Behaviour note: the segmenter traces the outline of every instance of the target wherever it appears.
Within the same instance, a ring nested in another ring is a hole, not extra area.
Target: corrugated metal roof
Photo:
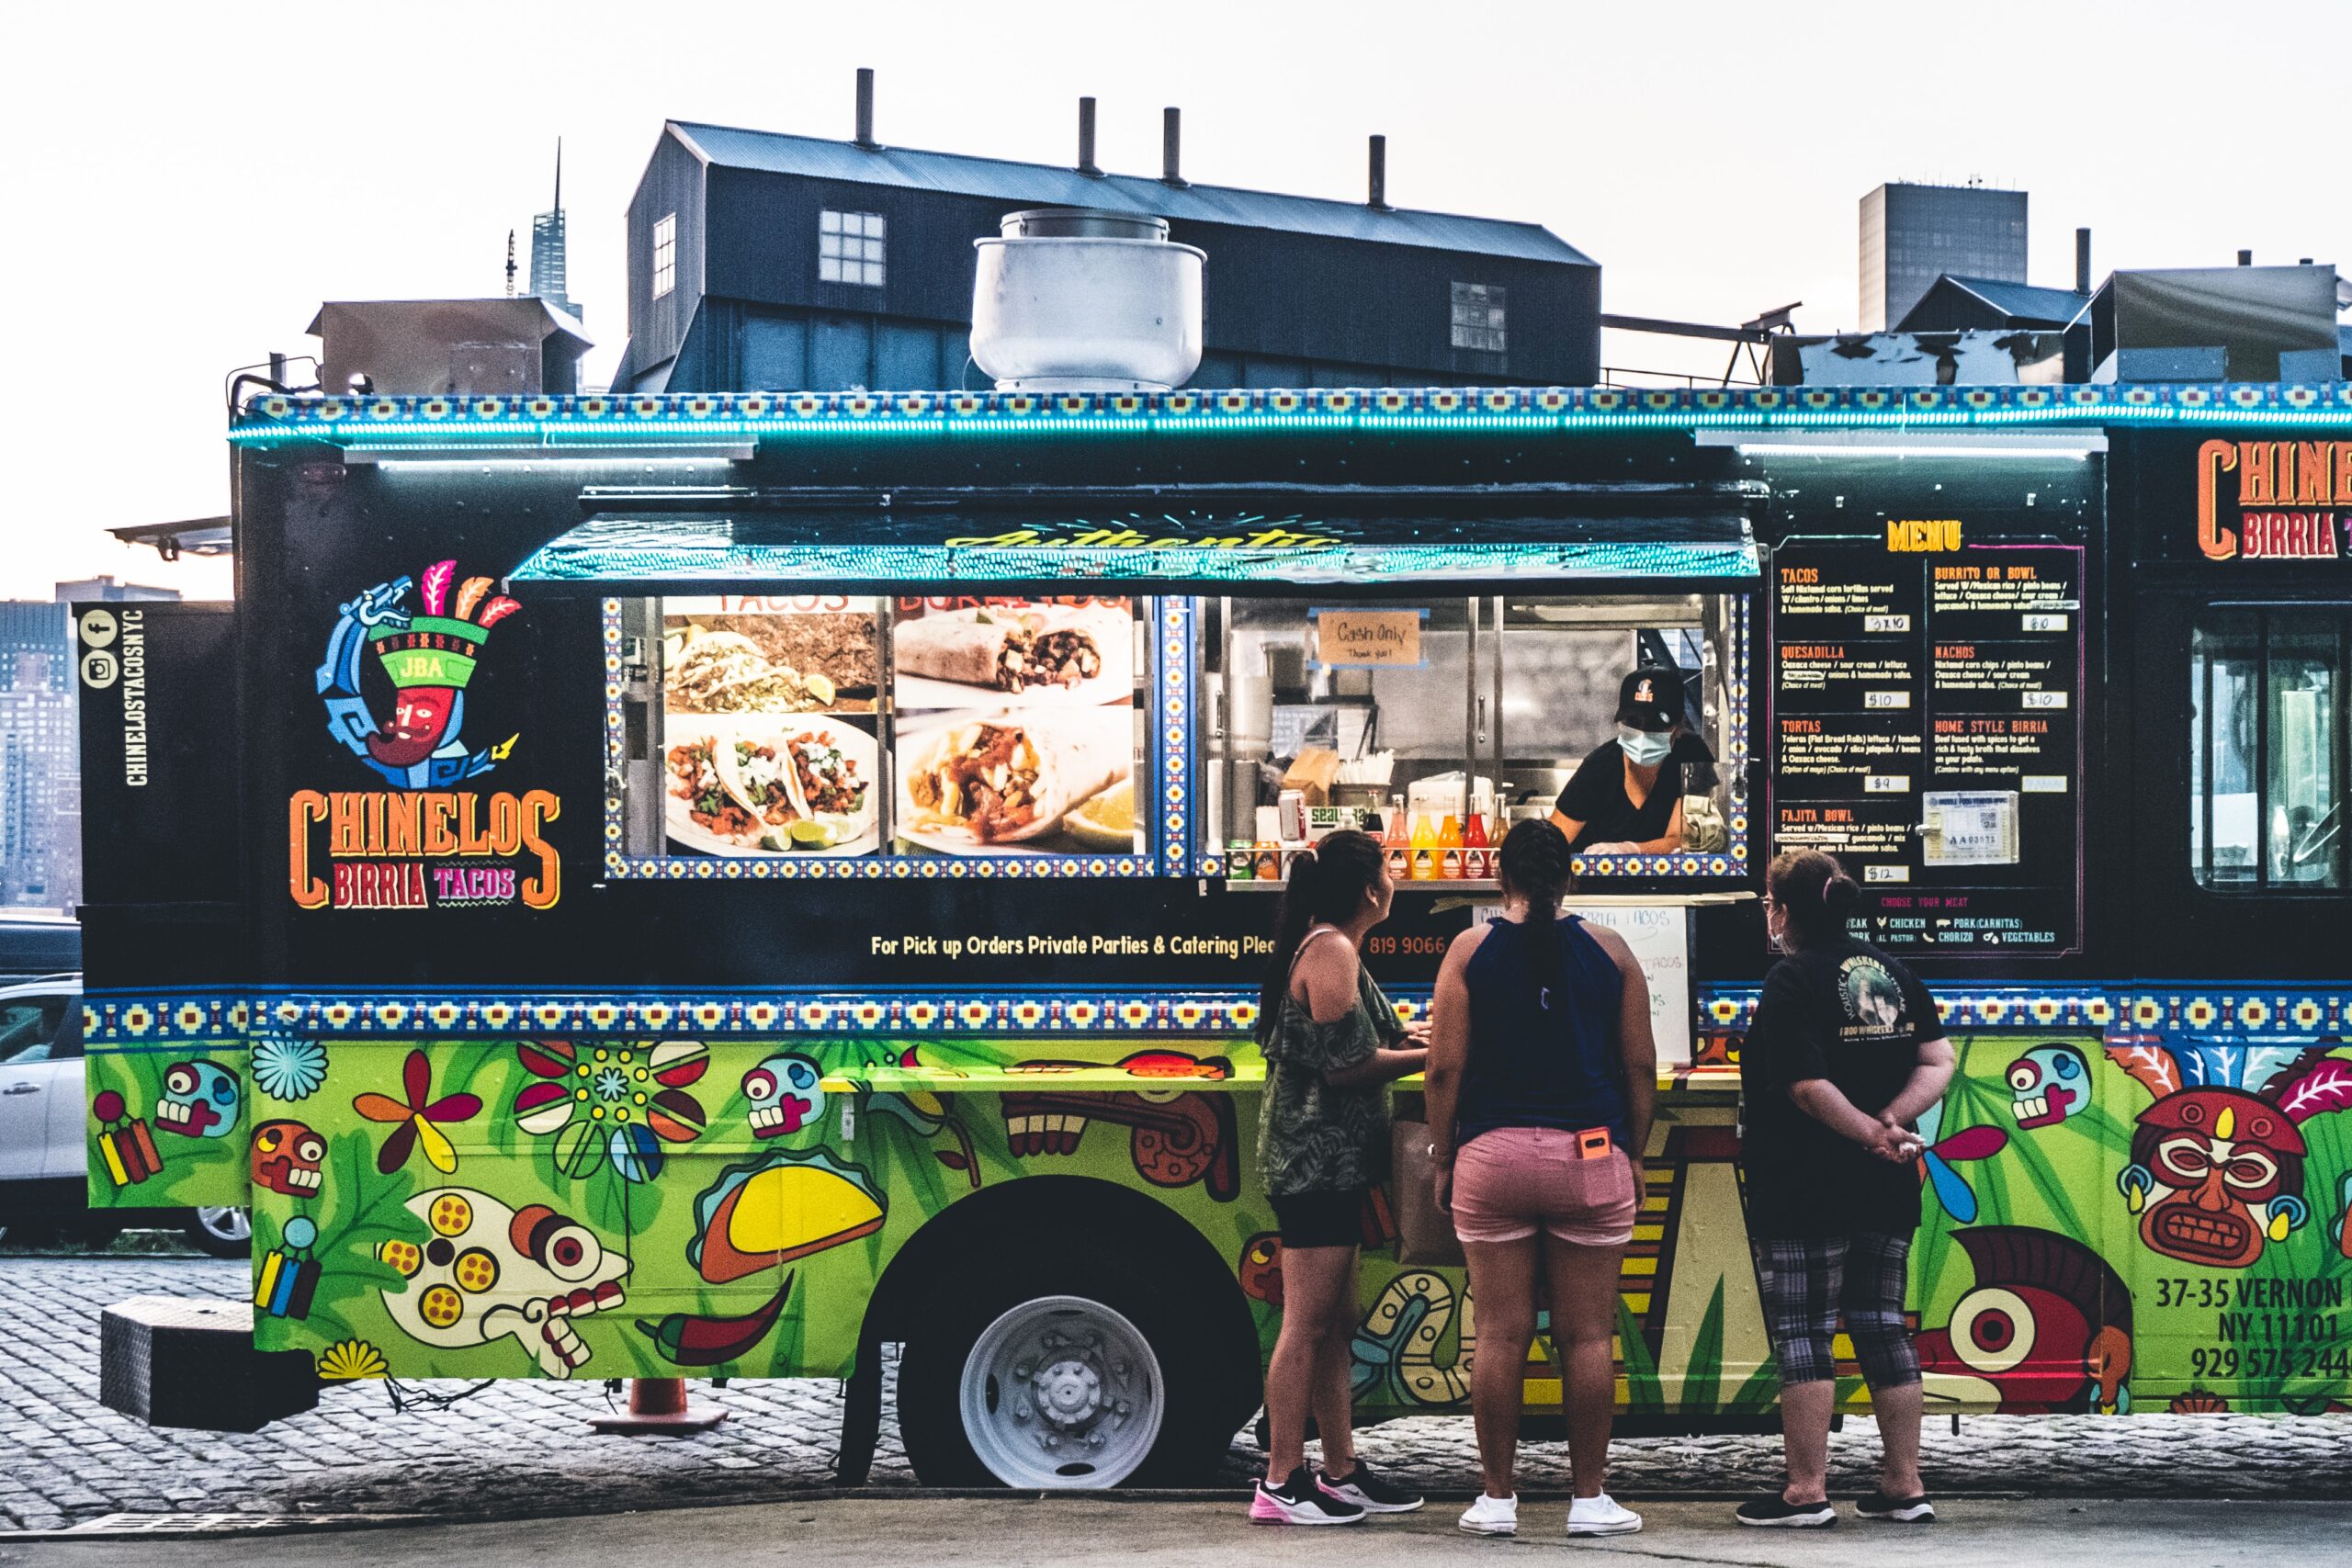
[[[1945,275],[1952,282],[2009,316],[2030,321],[2068,323],[2088,301],[2088,297],[2073,291],[2006,281]]]
[[[1158,179],[1119,175],[1087,176],[1067,168],[890,147],[869,151],[836,141],[671,120],[667,127],[707,161],[720,165],[804,176],[998,198],[1016,206],[1081,207],[1159,216],[1173,221],[1224,224],[1577,265],[1599,265],[1540,225],[1407,209],[1375,210],[1367,205],[1200,184],[1174,187]]]

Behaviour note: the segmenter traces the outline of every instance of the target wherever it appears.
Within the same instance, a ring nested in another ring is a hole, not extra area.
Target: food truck
[[[1835,851],[1866,888],[1857,926],[1929,980],[1961,1067],[1922,1127],[1923,1222],[1910,1278],[1931,1412],[2329,1411],[2352,1399],[2352,1051],[2346,1051],[2346,667],[2352,645],[2352,387],[2208,387],[989,392],[534,397],[254,396],[232,417],[237,604],[81,608],[92,1203],[251,1203],[255,1346],[311,1357],[319,1378],[845,1377],[844,1475],[862,1477],[879,1415],[881,1347],[901,1345],[898,1418],[922,1481],[1080,1487],[1198,1476],[1255,1409],[1283,1304],[1274,1222],[1255,1178],[1256,998],[1287,853],[1336,825],[1404,826],[1398,897],[1366,960],[1404,1013],[1424,1009],[1446,940],[1498,901],[1485,840],[1548,804],[1610,728],[1620,676],[1638,664],[1679,671],[1686,728],[1711,754],[1669,852],[1579,855],[1576,908],[1624,932],[1648,970],[1661,1045],[1659,1106],[1619,1310],[1617,1395],[1629,1430],[1759,1422],[1775,1400],[1736,1173],[1741,1033],[1770,958],[1757,901],[1763,863],[1790,845]],[[1385,1195],[1367,1203],[1354,1391],[1364,1419],[1465,1408],[1476,1321],[1459,1270],[1398,1262]],[[1525,1373],[1532,1420],[1559,1416],[1560,1383],[1540,1344]],[[1839,1407],[1868,1406],[1842,1362]]]

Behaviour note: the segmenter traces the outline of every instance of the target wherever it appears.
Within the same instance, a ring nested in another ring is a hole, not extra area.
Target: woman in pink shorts
[[[1572,1536],[1633,1533],[1642,1523],[1603,1489],[1614,1399],[1611,1355],[1621,1260],[1638,1205],[1655,1090],[1655,1055],[1647,981],[1622,937],[1558,912],[1570,883],[1568,841],[1551,823],[1521,822],[1506,836],[1498,859],[1504,902],[1500,919],[1466,931],[1451,945],[1436,985],[1426,1083],[1440,1204],[1449,1207],[1465,1252],[1477,1325],[1472,1397],[1486,1490],[1459,1521],[1472,1534],[1516,1533],[1514,1468],[1526,1359],[1536,1328],[1537,1280],[1548,1280],[1552,1334],[1566,1375],[1566,1402],[1575,1493],[1566,1529]]]

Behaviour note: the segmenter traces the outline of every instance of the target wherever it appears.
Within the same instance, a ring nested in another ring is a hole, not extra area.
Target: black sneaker
[[[1837,1513],[1827,1501],[1806,1504],[1792,1504],[1777,1493],[1741,1504],[1736,1513],[1739,1525],[1760,1528],[1815,1529],[1832,1527],[1837,1523]]]
[[[1861,1517],[1904,1522],[1932,1522],[1936,1517],[1932,1504],[1924,1493],[1907,1499],[1894,1498],[1880,1491],[1874,1491],[1856,1504],[1856,1512]]]
[[[1280,1487],[1269,1487],[1261,1477],[1257,1480],[1249,1516],[1253,1523],[1289,1525],[1338,1525],[1362,1522],[1366,1516],[1364,1508],[1328,1493],[1304,1465],[1295,1470]]]
[[[1322,1474],[1317,1478],[1324,1494],[1373,1514],[1396,1514],[1419,1510],[1425,1506],[1423,1496],[1374,1473],[1360,1458],[1343,1480]]]

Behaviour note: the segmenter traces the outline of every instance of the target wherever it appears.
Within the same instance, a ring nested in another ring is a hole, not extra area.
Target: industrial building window
[[[1500,286],[1455,282],[1452,284],[1451,340],[1453,347],[1500,354],[1506,352],[1506,288]]]
[[[885,283],[885,220],[880,214],[824,210],[820,213],[819,258],[820,278],[823,281],[879,288]]]
[[[661,218],[654,226],[652,254],[652,298],[659,299],[673,291],[675,277],[675,252],[676,220],[673,213]]]
[[[2193,871],[2199,885],[2225,891],[2332,891],[2347,887],[2344,821],[2346,784],[2347,646],[2352,644],[2352,606],[2230,609],[2218,612],[2191,629],[2190,841]]]

